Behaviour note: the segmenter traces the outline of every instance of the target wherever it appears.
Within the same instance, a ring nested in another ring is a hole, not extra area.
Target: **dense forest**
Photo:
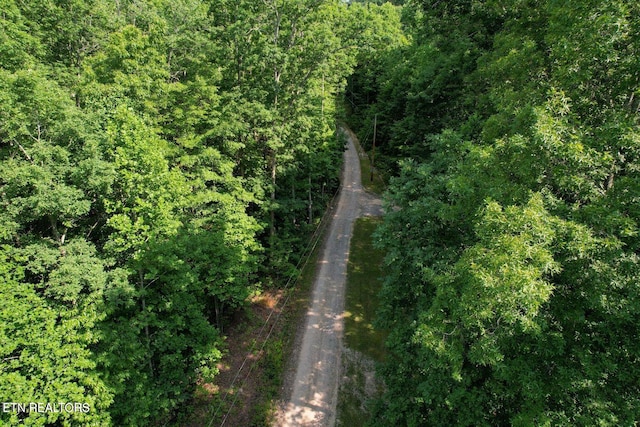
[[[362,54],[392,45],[386,27],[400,18],[393,6],[350,5],[338,0],[123,0],[1,0],[0,5],[0,339],[0,399],[4,402],[84,403],[90,410],[1,411],[0,423],[37,425],[163,425],[178,412],[186,410],[198,381],[214,381],[230,313],[244,306],[249,296],[266,288],[281,286],[296,263],[302,247],[338,186],[343,143],[336,135],[337,98]]]
[[[387,253],[384,282],[378,325],[390,331],[387,362],[379,369],[388,389],[374,407],[373,426],[405,425],[480,426],[498,425],[631,426],[640,421],[640,167],[640,5],[634,1],[529,1],[413,0],[404,6],[403,22],[411,43],[375,57],[351,75],[345,94],[361,138],[370,141],[373,122],[377,120],[376,160],[393,174],[387,193],[387,216],[376,237]]]
[[[372,426],[582,425],[633,426],[640,418],[640,23],[640,4],[630,0],[596,1],[409,0],[402,2],[322,0],[0,0],[0,401],[5,402],[83,402],[90,411],[0,412],[0,423],[32,425],[162,425],[188,409],[198,381],[214,382],[232,312],[243,308],[252,294],[283,286],[338,185],[343,142],[336,134],[336,118],[347,120],[370,150],[376,122],[375,166],[390,177],[386,195],[387,214],[375,237],[387,256],[377,326],[389,332],[386,361],[377,370],[387,390],[372,406]]]

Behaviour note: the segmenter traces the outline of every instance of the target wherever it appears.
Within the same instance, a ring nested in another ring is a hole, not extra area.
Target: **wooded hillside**
[[[197,381],[215,380],[228,314],[247,303],[248,296],[267,287],[277,287],[290,275],[304,244],[337,187],[343,143],[335,136],[336,100],[355,64],[359,50],[387,42],[368,29],[368,23],[382,20],[384,7],[372,9],[335,0],[318,1],[136,0],[4,1],[0,1],[0,401],[5,402],[82,402],[90,405],[90,412],[0,413],[2,423],[33,425],[148,425],[169,420],[177,412],[186,410]]]
[[[495,425],[632,426],[640,419],[640,67],[640,5],[632,0],[595,1],[407,0],[393,3],[332,0],[0,0],[0,402],[84,402],[90,411],[0,412],[0,423],[32,425],[161,425],[187,410],[198,381],[214,383],[231,315],[260,290],[282,286],[337,187],[343,143],[335,135],[336,116],[344,116],[371,150],[373,123],[377,128],[375,166],[392,176],[386,195],[387,214],[376,235],[387,255],[377,326],[389,331],[387,360],[377,371],[386,384],[386,394],[374,404],[372,425],[490,426]]]
[[[422,425],[463,426],[501,425],[630,426],[640,420],[640,316],[639,222],[640,170],[639,84],[640,10],[636,1],[587,1],[583,2],[413,1],[404,6],[404,23],[413,43],[376,57],[368,67],[357,68],[346,91],[354,123],[358,123],[364,140],[377,114],[378,136],[376,148],[396,176],[387,193],[388,216],[378,234],[380,244],[388,253],[379,324],[392,332],[387,344],[391,355],[381,371],[388,388],[373,418],[373,425]]]

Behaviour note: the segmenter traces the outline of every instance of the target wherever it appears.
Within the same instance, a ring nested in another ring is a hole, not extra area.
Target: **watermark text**
[[[58,402],[54,403],[32,402],[2,402],[0,405],[0,410],[4,413],[80,413],[86,413],[90,412],[90,406],[88,403],[74,402]]]

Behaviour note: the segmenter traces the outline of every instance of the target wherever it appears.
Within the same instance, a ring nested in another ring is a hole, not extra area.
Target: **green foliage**
[[[410,40],[401,23],[402,9],[387,3],[381,6],[374,6],[370,3],[364,4],[357,2],[348,7],[355,35],[354,43],[362,47],[358,53],[358,66],[349,78],[344,97],[350,123],[355,127],[364,148],[369,150],[372,142],[373,115],[378,114],[379,125],[377,139],[378,149],[381,144],[385,145],[389,138],[386,133],[385,116],[381,110],[392,110],[399,107],[390,98],[377,104],[378,99],[384,98],[383,92],[392,86],[388,84],[392,72],[402,76],[402,82],[408,82],[413,71],[402,66],[406,64],[404,55]]]
[[[374,248],[371,237],[376,227],[382,221],[378,219],[366,218],[360,218],[355,221],[351,245],[347,275],[347,284],[345,300],[345,344],[350,348],[376,361],[383,361],[385,355],[384,343],[385,335],[384,331],[376,330],[373,324],[378,307],[376,303],[376,296],[380,289],[379,279],[382,275],[381,269],[384,253]]]
[[[24,65],[33,65],[34,57],[39,54],[41,47],[38,39],[30,34],[27,21],[25,20],[15,2],[10,0],[6,0],[1,3],[3,14],[0,21],[1,25],[0,38],[0,52],[3,59],[2,67],[11,71],[16,71]]]
[[[8,245],[3,245],[0,261],[0,293],[3,303],[0,313],[0,356],[2,363],[0,374],[0,395],[5,402],[48,402],[54,404],[72,402],[86,403],[90,407],[88,413],[59,411],[54,412],[19,414],[15,412],[3,413],[1,419],[9,424],[42,425],[65,423],[89,425],[110,425],[110,418],[107,409],[113,400],[113,393],[96,370],[96,361],[90,347],[99,339],[94,328],[103,317],[100,301],[106,279],[103,262],[96,258],[95,249],[84,241],[70,241],[65,247],[64,255],[56,248],[35,244],[20,250],[11,249]]]
[[[387,253],[387,277],[381,293],[380,326],[389,329],[390,362],[380,370],[389,390],[378,405],[374,425],[632,425],[640,410],[637,361],[640,349],[630,338],[637,329],[638,239],[637,190],[637,108],[632,46],[638,41],[635,2],[570,5],[557,3],[427,2],[405,7],[405,21],[413,33],[413,45],[389,53],[378,61],[396,61],[385,77],[364,90],[352,85],[355,95],[376,94],[353,116],[360,121],[378,113],[379,134],[389,142],[387,154],[398,160],[399,177],[393,179],[387,194],[388,214],[377,238]]]
[[[110,216],[106,224],[113,229],[105,246],[106,250],[116,255],[136,258],[144,244],[152,240],[175,235],[180,224],[177,214],[184,203],[182,199],[187,192],[186,184],[183,177],[175,170],[170,170],[167,159],[168,145],[154,134],[152,130],[126,108],[119,108],[116,112],[113,120],[107,128],[107,137],[108,151],[113,157],[109,159],[114,166],[117,177],[112,185],[113,194],[109,194],[104,201],[106,212]]]
[[[0,18],[0,240],[2,251],[3,336],[17,338],[2,341],[2,395],[4,401],[87,401],[92,408],[89,414],[3,414],[2,422],[33,424],[146,425],[170,418],[186,408],[198,381],[214,379],[223,344],[223,331],[234,310],[240,309],[260,286],[278,283],[293,268],[301,248],[337,187],[343,144],[335,135],[336,100],[356,62],[359,48],[353,42],[358,26],[351,20],[347,5],[339,1],[222,1],[214,3],[199,0],[114,2],[91,0],[21,2],[5,0]]]

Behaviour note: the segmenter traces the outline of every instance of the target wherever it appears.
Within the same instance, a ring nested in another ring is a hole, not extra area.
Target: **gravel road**
[[[314,284],[311,305],[306,316],[306,324],[299,351],[299,358],[291,389],[290,399],[284,403],[277,417],[277,426],[334,426],[336,418],[336,406],[340,375],[342,344],[345,283],[351,236],[355,219],[361,216],[382,214],[380,199],[364,191],[361,184],[359,158],[353,141],[354,135],[346,129],[348,141],[347,149],[344,154],[344,165],[342,175],[342,188],[332,220]]]

